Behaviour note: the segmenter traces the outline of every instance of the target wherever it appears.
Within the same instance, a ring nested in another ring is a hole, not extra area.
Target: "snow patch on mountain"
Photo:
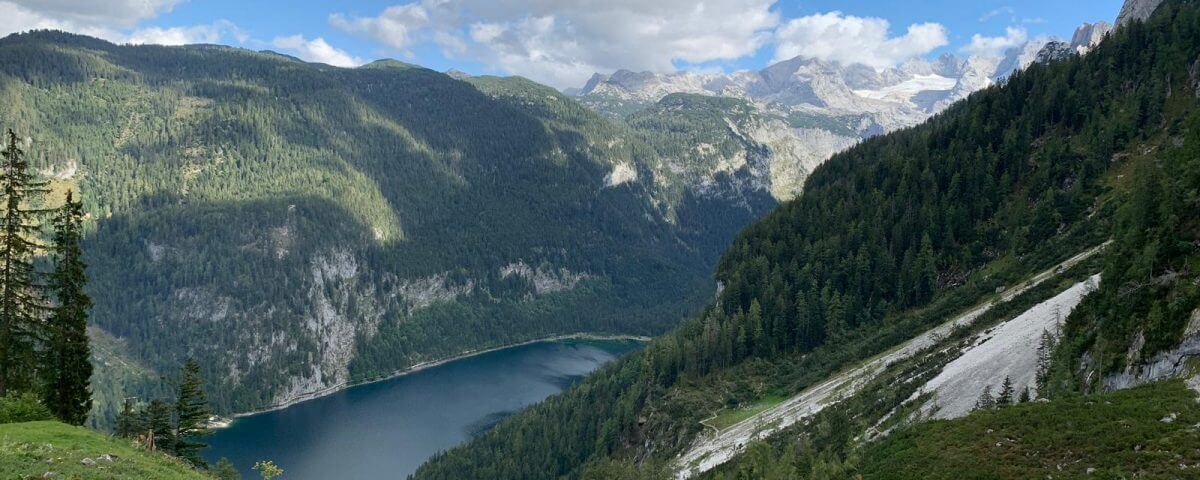
[[[921,92],[930,91],[949,91],[959,82],[955,79],[935,74],[922,75],[918,74],[900,83],[873,90],[869,89],[853,90],[855,94],[865,98],[901,102],[911,102],[912,98]]]

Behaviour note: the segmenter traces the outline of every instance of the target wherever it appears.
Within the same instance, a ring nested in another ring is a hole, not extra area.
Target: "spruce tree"
[[[227,457],[221,457],[216,464],[213,470],[214,476],[219,480],[241,480],[241,475]]]
[[[1002,406],[1010,405],[1013,403],[1015,391],[1009,376],[1006,376],[1004,380],[996,402],[997,405]]]
[[[204,461],[198,451],[208,446],[195,438],[208,433],[207,422],[211,413],[203,386],[203,381],[200,375],[199,364],[192,360],[188,360],[182,367],[180,383],[177,388],[176,413],[177,422],[176,437],[176,455],[198,466],[204,466]]]
[[[74,201],[72,192],[68,192],[65,203],[56,214],[53,220],[54,231],[53,248],[55,264],[49,286],[58,302],[45,327],[46,334],[41,372],[44,378],[43,402],[57,417],[67,424],[82,425],[91,409],[92,400],[89,386],[92,369],[87,332],[87,317],[92,303],[84,288],[86,283],[85,268],[80,246],[83,213],[81,202]]]
[[[171,454],[176,454],[176,439],[174,426],[172,420],[172,410],[170,404],[160,399],[156,399],[151,401],[145,412],[144,417],[141,423],[147,428],[148,440],[153,442],[153,448]]]
[[[140,413],[135,410],[132,399],[126,399],[123,406],[122,410],[118,413],[116,421],[116,436],[123,438],[134,438],[138,435],[145,432],[147,426],[142,424]]]
[[[24,152],[18,147],[16,134],[9,129],[5,148],[0,153],[0,186],[3,190],[2,205],[3,211],[0,215],[0,397],[14,390],[31,390],[35,379],[37,343],[47,309],[33,264],[34,256],[42,247],[35,239],[39,225],[36,221],[41,212],[31,206],[45,191],[45,182],[38,181],[28,170],[28,164],[24,157]]]
[[[996,404],[996,399],[991,392],[991,385],[986,385],[983,390],[975,405],[975,408],[981,410],[989,410],[995,408]]]

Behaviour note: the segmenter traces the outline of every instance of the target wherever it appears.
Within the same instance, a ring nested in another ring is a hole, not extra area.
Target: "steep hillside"
[[[133,447],[128,440],[116,439],[82,428],[51,421],[0,424],[0,476],[7,478],[44,478],[128,480],[140,479],[185,480],[214,478],[193,469],[182,461],[162,454]]]
[[[553,90],[521,79],[474,78],[466,81],[391,60],[349,70],[305,62],[281,55],[215,46],[119,46],[91,38],[53,32],[35,32],[0,39],[0,122],[20,133],[35,166],[60,186],[81,189],[90,217],[87,250],[97,337],[120,348],[99,349],[101,370],[116,365],[123,370],[97,374],[121,384],[99,388],[98,425],[111,420],[117,398],[158,388],[158,372],[172,372],[188,356],[200,361],[218,412],[244,411],[293,401],[349,383],[377,377],[425,360],[540,337],[580,331],[657,335],[711,297],[710,269],[717,253],[757,210],[732,218],[704,214],[706,206],[665,192],[649,165],[661,164],[657,151],[624,125],[608,121]]]
[[[811,476],[832,475],[857,466],[856,447],[868,429],[886,431],[917,417],[928,395],[917,392],[945,366],[1011,325],[1047,323],[1044,312],[1033,307],[1053,299],[1066,310],[1095,285],[1079,284],[1097,272],[1104,281],[1066,319],[1055,364],[1046,396],[1063,396],[1088,384],[1071,357],[1109,373],[1117,368],[1111,343],[1099,357],[1089,345],[1137,336],[1130,324],[1147,325],[1159,338],[1141,357],[1185,341],[1187,315],[1196,308],[1197,195],[1200,185],[1193,159],[1200,144],[1200,115],[1196,51],[1200,50],[1200,7],[1193,1],[1167,2],[1148,23],[1129,23],[1085,55],[1031,67],[960,102],[921,126],[867,140],[818,167],[805,183],[804,194],[746,229],[720,261],[716,275],[723,288],[714,305],[637,354],[596,373],[575,388],[501,424],[466,445],[428,462],[415,478],[659,477],[669,475],[679,454],[702,440],[701,431],[729,426],[821,385],[830,376],[886,354],[917,335],[993,301],[1010,287],[1034,282],[1042,271],[1113,240],[1103,256],[1061,273],[1057,280],[1009,298],[907,358],[900,359],[853,394],[834,396],[835,404],[778,435],[786,442],[809,442]],[[1139,292],[1123,311],[1088,306],[1107,297],[1116,305],[1131,292]]]
[[[854,473],[865,479],[934,479],[993,478],[1016,479],[1045,478],[1068,479],[1099,478],[1190,478],[1200,461],[1200,434],[1193,425],[1200,420],[1200,408],[1195,392],[1176,380],[1103,395],[1069,398],[1046,403],[1027,403],[990,411],[979,411],[961,419],[923,422],[868,445],[855,454],[862,464]],[[798,478],[816,469],[836,478],[851,473],[812,457],[810,446],[800,443],[750,444],[742,462],[724,467],[702,478],[711,479],[760,479],[769,480]]]

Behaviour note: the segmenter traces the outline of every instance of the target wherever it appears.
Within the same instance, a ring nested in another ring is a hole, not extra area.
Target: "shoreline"
[[[345,382],[305,394],[281,403],[250,411],[236,413],[221,417],[230,420],[223,425],[212,429],[216,430],[226,428],[232,425],[236,419],[284,409],[300,403],[330,395],[349,388],[385,381],[456,361],[492,352],[534,344],[570,340],[625,341],[650,342],[651,337],[635,335],[610,335],[587,333],[574,333],[540,338],[482,349],[468,350],[456,355],[440,359],[421,362],[380,377],[354,382]]]

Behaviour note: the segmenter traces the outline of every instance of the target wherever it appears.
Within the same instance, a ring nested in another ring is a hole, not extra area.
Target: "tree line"
[[[500,424],[466,444],[430,459],[413,478],[579,478],[591,464],[612,461],[637,466],[670,459],[693,438],[704,415],[773,393],[793,394],[847,365],[879,353],[1074,254],[1114,238],[1103,268],[1104,283],[1066,320],[1058,360],[1038,376],[1049,394],[1061,389],[1077,391],[1084,382],[1120,368],[1139,330],[1146,332],[1142,359],[1177,344],[1200,297],[1194,278],[1200,255],[1197,160],[1200,142],[1200,111],[1196,99],[1196,46],[1200,44],[1200,11],[1195,2],[1166,2],[1150,23],[1124,26],[1087,55],[1030,67],[1002,83],[977,93],[920,126],[867,140],[827,161],[809,177],[803,194],[744,230],[727,251],[715,272],[724,289],[709,308],[637,353],[591,375],[580,385]],[[1092,371],[1077,368],[1086,357],[1096,359]],[[1022,394],[1001,388],[1005,401]]]
[[[3,190],[0,224],[0,397],[25,394],[36,395],[54,416],[66,423],[81,426],[91,409],[90,379],[92,370],[87,332],[87,318],[92,302],[86,291],[86,267],[80,248],[83,217],[82,203],[69,191],[62,206],[49,208],[43,202],[49,184],[32,173],[17,140],[17,136],[10,128],[1,157],[0,186]],[[48,272],[38,266],[46,253],[53,265]],[[51,230],[49,243],[45,243],[47,225]]]

